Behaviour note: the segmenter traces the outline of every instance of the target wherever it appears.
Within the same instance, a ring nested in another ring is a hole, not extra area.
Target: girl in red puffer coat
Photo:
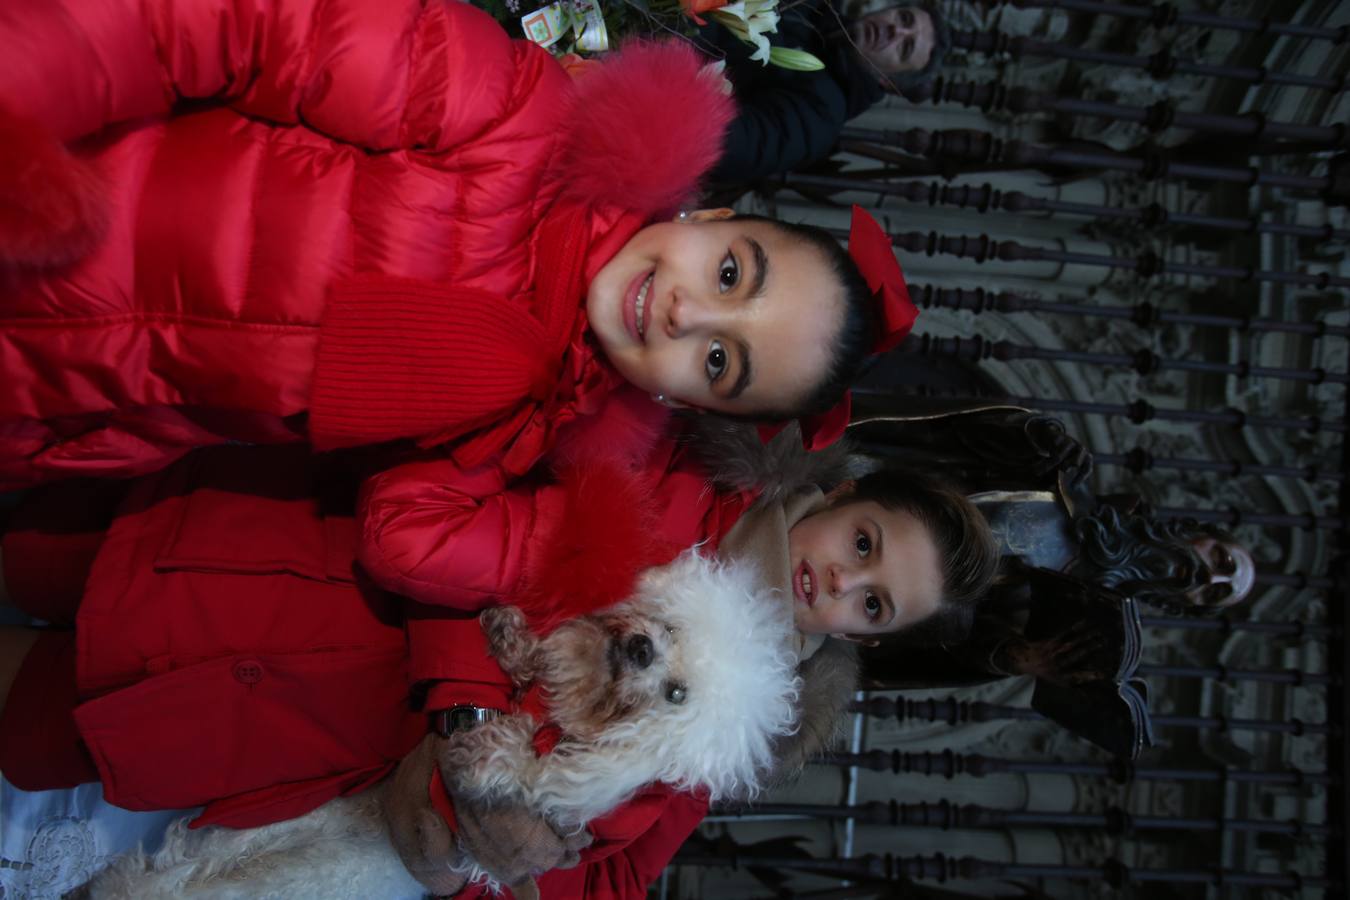
[[[13,628],[0,633],[0,767],[11,781],[33,790],[101,779],[109,802],[134,809],[206,806],[193,824],[250,827],[285,820],[379,782],[401,759],[445,741],[425,742],[429,711],[466,703],[504,709],[512,684],[489,655],[476,618],[406,603],[373,588],[352,566],[356,534],[339,459],[317,461],[298,446],[205,448],[156,473],[126,482],[69,482],[30,492],[2,538],[0,589],[32,614],[77,628],[26,633],[32,637],[11,692],[6,680]],[[584,583],[594,603],[626,593],[635,577],[657,540],[673,548],[699,543],[710,551],[743,509],[744,493],[715,491],[685,448],[666,441],[653,450],[648,466],[668,472],[660,493],[638,498],[622,478],[605,482],[618,497],[598,496],[593,481],[572,482],[568,531],[547,523],[516,537],[536,573],[549,572],[550,593]],[[539,881],[545,897],[638,898],[706,811],[706,800],[655,784],[590,827],[594,840],[575,868],[552,872]],[[499,844],[513,821],[507,811],[464,806],[454,797],[459,839]],[[559,862],[547,844],[532,861],[546,870]],[[841,703],[833,690],[819,713],[832,721]],[[851,687],[851,667],[830,680]],[[425,779],[408,804],[430,796]]]
[[[207,447],[154,474],[123,482],[70,481],[29,492],[0,541],[0,595],[57,624],[78,624],[76,631],[44,630],[26,657],[13,693],[4,682],[9,644],[0,643],[0,768],[16,784],[34,790],[101,779],[108,801],[133,809],[204,807],[194,824],[248,827],[285,820],[377,783],[421,742],[428,729],[427,703],[409,703],[409,685],[425,685],[415,695],[447,694],[462,702],[497,705],[509,700],[511,685],[487,651],[476,617],[424,618],[354,573],[350,488],[336,460],[317,461],[300,447]],[[706,801],[655,785],[593,826],[594,844],[582,854],[582,865],[541,879],[545,897],[636,898],[706,811]],[[660,502],[698,510],[715,531],[740,507],[732,496],[730,510],[701,482]],[[460,806],[464,829],[472,821],[499,838],[500,816],[492,810]],[[707,536],[661,528],[671,542],[692,543]],[[629,577],[638,564],[615,559],[608,568]],[[697,469],[680,461],[686,452],[670,447],[672,470]],[[537,534],[521,537],[534,546],[551,538]],[[423,626],[440,642],[434,653]]]
[[[15,0],[0,19],[7,61],[0,74],[0,316],[0,490],[76,475],[123,476],[158,469],[196,445],[309,441],[319,450],[405,438],[446,447],[461,467],[490,463],[511,477],[529,470],[572,422],[592,421],[627,381],[637,399],[773,419],[824,409],[837,400],[870,341],[870,295],[846,254],[825,234],[713,210],[671,216],[717,157],[732,104],[687,47],[631,48],[573,84],[549,55],[533,44],[510,40],[486,14],[453,0]]]

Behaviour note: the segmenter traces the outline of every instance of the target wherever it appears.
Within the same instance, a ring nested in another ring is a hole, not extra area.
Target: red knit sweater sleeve
[[[539,323],[523,304],[486,292],[426,281],[370,274],[341,283],[330,292],[323,319],[311,401],[310,436],[317,449],[330,449],[435,433],[446,441],[504,418],[524,402],[543,400],[550,394],[556,376]]]

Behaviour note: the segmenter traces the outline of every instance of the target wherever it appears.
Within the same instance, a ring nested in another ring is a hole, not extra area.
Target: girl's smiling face
[[[802,519],[788,533],[795,621],[798,631],[810,634],[863,635],[890,633],[922,621],[939,609],[942,601],[942,575],[938,550],[926,527],[910,512],[889,509],[871,500],[846,502]]]
[[[586,306],[589,325],[608,359],[625,379],[653,395],[662,395],[671,404],[745,415],[791,410],[825,380],[843,321],[843,290],[821,252],[766,222],[728,219],[729,210],[695,212],[688,222],[659,223],[641,230],[600,271],[589,285]]]

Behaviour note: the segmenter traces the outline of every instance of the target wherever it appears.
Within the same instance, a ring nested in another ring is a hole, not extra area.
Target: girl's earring
[[[680,211],[677,216],[677,220],[681,222],[688,222],[690,219],[690,213],[687,211]]]
[[[659,404],[666,405],[666,400],[665,395],[659,393],[651,395],[651,399],[655,402]]]

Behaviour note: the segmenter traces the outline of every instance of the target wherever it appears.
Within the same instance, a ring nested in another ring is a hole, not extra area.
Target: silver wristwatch
[[[444,737],[448,737],[453,733],[467,731],[480,724],[496,719],[502,715],[500,710],[469,705],[460,705],[455,707],[434,711],[430,716],[432,731]]]

